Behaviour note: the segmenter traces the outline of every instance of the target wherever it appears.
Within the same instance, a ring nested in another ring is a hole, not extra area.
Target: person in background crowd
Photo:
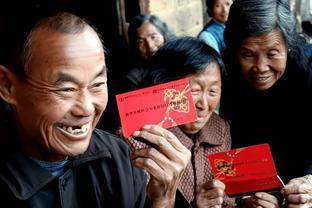
[[[306,144],[311,137],[311,133],[308,121],[311,117],[311,104],[308,98],[311,94],[311,84],[308,80],[307,60],[304,50],[305,42],[296,31],[294,18],[289,8],[288,0],[265,0],[261,1],[255,0],[235,0],[230,11],[224,34],[226,48],[224,52],[224,59],[228,75],[223,84],[223,91],[220,108],[220,115],[230,122],[233,147],[240,147],[262,143],[269,143],[278,173],[287,184],[290,179],[306,174],[304,170],[312,157],[308,154],[309,148]],[[295,199],[294,194],[312,195],[305,191],[304,187],[312,187],[306,180],[292,180],[289,184],[297,189],[291,189],[286,185],[286,205],[293,206],[293,202],[303,203],[299,206],[306,206],[305,200],[298,201],[300,197]],[[260,192],[245,198],[245,205],[268,207],[278,207],[278,201],[274,196],[264,192]]]
[[[168,27],[166,23],[162,21],[159,17],[152,15],[138,15],[131,21],[129,26],[128,33],[132,62],[130,71],[127,75],[127,79],[129,80],[131,89],[136,89],[144,79],[148,73],[146,69],[147,64],[149,63],[150,59],[161,46],[167,41],[176,37],[174,34]]]
[[[81,18],[69,13],[61,13],[45,18],[38,18],[33,14],[25,15],[23,19],[15,19],[13,10],[7,10],[8,14],[0,14],[7,18],[8,24],[4,25],[6,34],[1,33],[0,72],[0,97],[12,106],[13,116],[13,121],[1,124],[0,167],[0,191],[1,207],[19,208],[24,207],[54,207],[143,207],[145,203],[151,207],[173,207],[175,203],[176,189],[183,171],[190,158],[190,153],[172,133],[158,126],[152,125],[146,125],[141,130],[134,133],[149,141],[154,147],[134,151],[129,159],[129,150],[126,144],[120,139],[95,127],[107,103],[107,72],[103,46],[99,37],[95,30]],[[150,174],[148,183],[143,169]],[[148,197],[146,202],[146,193]]]
[[[230,150],[231,146],[230,128],[227,122],[220,117],[214,112],[220,101],[222,83],[221,78],[224,72],[224,68],[222,60],[219,54],[212,48],[203,42],[197,39],[189,37],[184,37],[166,42],[165,45],[156,52],[151,61],[151,70],[147,83],[158,84],[187,77],[190,83],[190,89],[196,108],[196,112],[198,117],[196,121],[168,129],[174,133],[184,146],[191,151],[192,158],[186,169],[178,186],[178,189],[189,203],[195,207],[234,207],[234,200],[224,195],[224,184],[218,180],[214,180],[210,165],[208,161],[207,155],[213,153]]]
[[[225,47],[224,38],[223,36],[224,32],[225,24],[228,18],[229,11],[232,4],[232,0],[206,0],[207,9],[208,15],[212,18],[199,34],[198,38],[204,41],[204,42],[212,47],[221,54],[224,51]]]
[[[163,22],[159,17],[152,15],[138,15],[130,22],[128,32],[129,43],[130,51],[130,55],[129,68],[126,76],[123,76],[120,78],[121,86],[114,88],[114,91],[110,90],[111,95],[113,92],[113,96],[108,105],[108,107],[104,113],[106,117],[101,119],[98,125],[99,128],[121,135],[120,122],[119,118],[115,118],[118,113],[117,104],[114,97],[117,94],[128,91],[134,90],[140,87],[145,78],[148,73],[148,71],[146,67],[154,53],[167,41],[175,37],[174,33],[170,31],[166,23]]]

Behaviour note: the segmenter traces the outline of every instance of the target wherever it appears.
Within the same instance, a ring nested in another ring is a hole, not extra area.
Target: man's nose
[[[93,102],[92,96],[90,96],[90,93],[86,91],[82,91],[84,92],[79,93],[78,98],[77,96],[76,102],[72,110],[72,114],[75,116],[81,117],[85,117],[89,116],[93,114],[95,109]]]

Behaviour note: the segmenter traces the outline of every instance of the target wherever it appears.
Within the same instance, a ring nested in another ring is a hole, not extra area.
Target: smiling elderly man
[[[190,152],[168,131],[160,127],[152,125],[146,125],[139,131],[135,132],[135,136],[143,137],[155,146],[151,148],[138,150],[132,153],[130,161],[128,148],[122,140],[105,132],[95,129],[97,123],[107,104],[107,69],[105,63],[104,50],[100,38],[93,28],[77,16],[67,13],[60,14],[36,21],[29,25],[21,23],[19,25],[7,24],[6,29],[9,35],[1,37],[0,74],[0,97],[11,105],[14,114],[12,122],[1,126],[0,167],[0,191],[1,207],[93,207],[140,207],[144,206],[146,195],[146,189],[151,207],[172,207],[175,202],[176,188],[182,172],[190,158]],[[146,170],[151,177],[147,185],[146,175],[142,169]]]

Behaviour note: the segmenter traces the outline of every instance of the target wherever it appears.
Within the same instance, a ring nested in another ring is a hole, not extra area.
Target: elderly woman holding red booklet
[[[234,148],[267,142],[270,145],[278,173],[286,184],[282,192],[284,195],[275,196],[265,192],[259,192],[249,197],[244,197],[243,203],[247,207],[277,207],[283,204],[289,207],[312,207],[309,203],[311,196],[311,184],[303,177],[291,180],[291,179],[304,175],[304,171],[308,162],[312,160],[309,145],[305,145],[311,138],[310,123],[306,121],[311,119],[311,104],[308,98],[311,94],[311,84],[309,77],[308,64],[304,49],[306,42],[295,30],[295,22],[287,0],[235,0],[231,7],[224,34],[226,46],[224,53],[224,60],[228,74],[227,79],[223,82],[222,97],[220,107],[220,115],[228,121],[231,127],[231,133]]]
[[[178,185],[178,189],[183,196],[192,207],[235,207],[235,200],[225,195],[224,190],[225,186],[220,180],[215,180],[207,156],[213,153],[227,151],[231,149],[231,140],[230,131],[228,123],[216,114],[215,111],[219,104],[221,92],[221,78],[224,71],[223,63],[219,54],[212,48],[203,42],[197,39],[188,37],[174,39],[167,42],[156,52],[151,61],[151,72],[148,76],[146,85],[159,84],[184,78],[189,78],[189,86],[195,106],[197,117],[195,121],[168,129],[174,133],[181,143],[191,151],[192,156],[191,161],[187,166]]]

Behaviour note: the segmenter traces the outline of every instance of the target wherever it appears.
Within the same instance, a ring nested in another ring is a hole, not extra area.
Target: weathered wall
[[[171,29],[178,35],[180,36],[184,35],[197,36],[197,35],[203,27],[203,7],[202,0],[140,0],[141,13],[148,13],[153,14],[159,16],[162,20],[166,22]]]

